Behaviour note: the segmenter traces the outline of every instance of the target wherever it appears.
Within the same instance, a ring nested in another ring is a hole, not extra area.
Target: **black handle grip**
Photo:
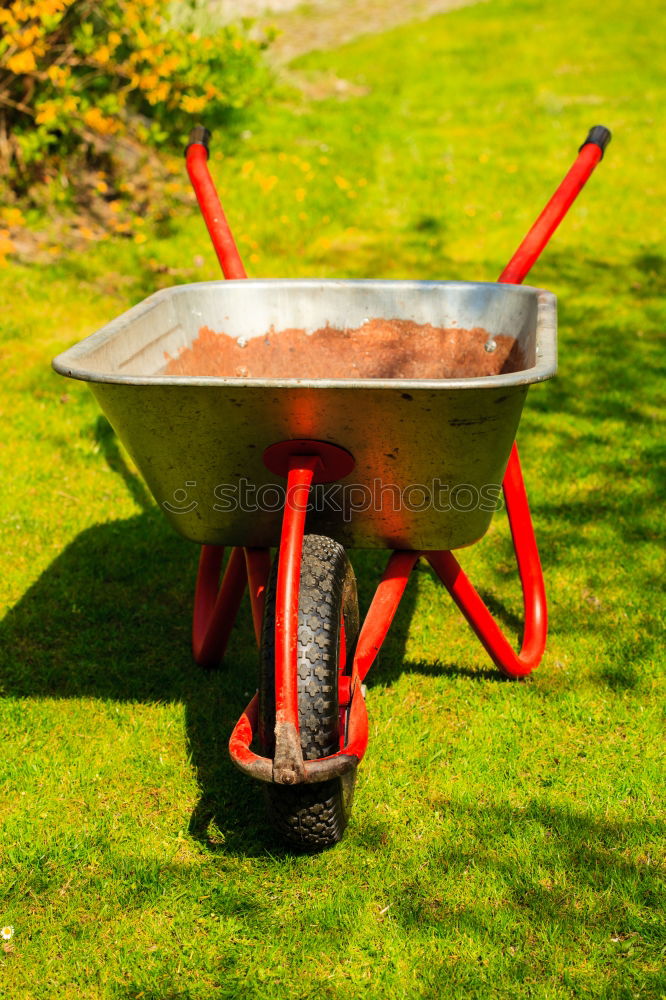
[[[185,148],[185,157],[191,145],[203,145],[206,151],[207,157],[209,156],[209,144],[211,137],[210,131],[202,125],[197,125],[192,129],[187,146]]]
[[[602,157],[605,149],[611,140],[612,137],[611,132],[606,126],[598,125],[591,128],[585,141],[579,149],[579,153],[585,145],[592,143],[596,145],[601,149]]]

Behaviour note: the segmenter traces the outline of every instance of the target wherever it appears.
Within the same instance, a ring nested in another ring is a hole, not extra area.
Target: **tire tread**
[[[326,536],[306,535],[304,539],[299,594],[299,614],[297,660],[300,737],[304,760],[312,760],[335,753],[339,748],[338,669],[339,617],[344,611],[347,646],[352,645],[358,629],[358,609],[354,574],[343,547]],[[349,818],[354,781],[337,778],[323,783],[293,786],[267,785],[266,793],[269,816],[275,829],[291,844],[305,850],[319,850],[333,845],[341,839]],[[261,655],[259,733],[262,752],[271,756],[274,750],[275,701],[274,697],[275,603],[278,558],[276,556],[267,588]]]

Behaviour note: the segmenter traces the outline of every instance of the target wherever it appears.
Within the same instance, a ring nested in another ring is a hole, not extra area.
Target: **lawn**
[[[0,272],[2,527],[4,550],[0,671],[3,766],[0,770],[0,924],[14,926],[14,938],[0,953],[0,996],[18,1000],[140,1000],[427,998],[656,998],[665,997],[663,554],[660,517],[664,502],[664,258],[661,240],[664,86],[653,3],[493,0],[298,59],[273,100],[249,119],[235,148],[220,135],[211,163],[251,275],[494,279],[566,169],[591,125],[601,122],[615,133],[605,158],[530,278],[559,296],[559,377],[530,392],[518,437],[550,596],[550,640],[541,668],[525,683],[502,681],[427,567],[415,574],[379,665],[369,678],[370,747],[359,774],[354,814],[343,843],[321,856],[291,856],[267,833],[259,790],[232,768],[225,751],[228,735],[256,682],[257,657],[246,607],[221,672],[206,675],[190,662],[189,625],[197,550],[170,531],[84,385],[63,381],[48,369],[51,357],[156,289],[169,284],[218,276],[195,206],[179,211],[162,231],[94,243],[33,264],[10,262]],[[483,541],[460,558],[503,624],[518,634],[522,605],[503,513]],[[354,553],[363,607],[367,605],[385,554]]]

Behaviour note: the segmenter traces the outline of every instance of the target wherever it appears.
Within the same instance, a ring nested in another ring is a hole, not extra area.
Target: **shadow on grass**
[[[243,606],[223,664],[218,671],[204,671],[193,663],[190,644],[190,624],[198,548],[172,533],[154,507],[132,518],[91,527],[70,543],[26,593],[0,625],[1,694],[21,698],[84,698],[143,703],[178,702],[184,705],[187,747],[202,794],[191,821],[192,834],[211,847],[239,854],[269,851],[273,845],[261,832],[265,825],[259,788],[234,768],[226,752],[229,734],[256,687],[257,655],[249,610]],[[208,835],[211,822],[216,829]]]
[[[128,468],[106,421],[99,420],[97,436],[109,466],[120,476],[143,512],[127,519],[91,527],[70,543],[0,624],[1,693],[15,697],[58,698],[92,697],[107,700],[154,703],[177,702],[184,704],[187,746],[202,794],[190,819],[190,833],[210,850],[242,854],[284,854],[266,828],[261,789],[232,766],[227,750],[228,736],[256,687],[258,659],[247,599],[242,608],[221,669],[210,672],[197,667],[191,658],[190,627],[198,548],[171,532],[140,481]],[[411,580],[378,661],[368,678],[369,686],[391,686],[404,673],[428,676],[465,677],[476,682],[505,682],[497,670],[471,670],[459,664],[434,661],[404,662],[405,644],[413,613],[417,581]],[[354,558],[362,609],[367,607],[387,559],[386,552],[358,552]],[[493,611],[513,623],[499,602],[493,603]]]
[[[140,480],[127,466],[107,421],[100,417],[95,432],[109,467],[121,477],[142,512],[130,518],[89,528],[71,542],[0,623],[0,694],[20,698],[92,698],[133,702],[179,702],[184,704],[187,746],[202,794],[189,823],[192,834],[210,849],[242,854],[281,852],[267,831],[260,788],[233,767],[226,748],[231,731],[257,685],[258,657],[247,599],[244,603],[221,669],[208,673],[192,662],[190,642],[191,615],[198,548],[170,531]],[[405,637],[413,613],[414,589],[408,587],[382,668],[382,683],[389,683],[401,673]],[[362,607],[366,607],[386,560],[386,553],[361,553],[357,568]],[[427,664],[411,668],[431,673]]]
[[[121,475],[144,511],[132,518],[91,527],[71,542],[8,614],[0,626],[1,694],[21,698],[93,698],[131,702],[181,702],[184,706],[188,749],[202,794],[190,820],[190,833],[212,850],[240,853],[281,853],[266,829],[261,789],[232,766],[226,747],[231,730],[255,689],[258,660],[248,602],[244,602],[222,666],[218,671],[204,671],[191,658],[190,627],[198,548],[173,533],[148,498],[139,480],[127,469],[112,437],[102,439],[109,464]],[[368,686],[392,686],[404,673],[428,676],[466,677],[475,682],[505,682],[497,670],[473,670],[459,664],[436,661],[404,662],[404,647],[414,608],[417,580],[411,580],[378,661],[368,677]],[[355,562],[362,607],[367,606],[386,559],[386,553],[361,552]],[[503,612],[499,602],[492,610]]]

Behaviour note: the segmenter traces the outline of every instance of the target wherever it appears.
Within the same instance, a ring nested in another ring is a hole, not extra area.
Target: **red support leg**
[[[212,668],[218,665],[224,653],[241,602],[247,579],[243,549],[233,547],[221,584],[219,578],[225,547],[209,545],[202,545],[195,591],[192,637],[194,659],[199,665]]]
[[[518,284],[522,283],[602,157],[604,146],[610,139],[610,133],[600,125],[591,130],[588,140],[581,146],[578,156],[558,188],[516,251],[498,279],[500,283]],[[607,133],[599,139],[589,139],[596,133]]]
[[[261,646],[261,640],[266,589],[271,565],[269,549],[251,548],[245,547],[245,555],[249,594],[250,595],[253,623],[257,645]]]
[[[411,572],[419,557],[419,553],[412,551],[396,551],[391,556],[372,601],[359,635],[353,666],[358,673],[360,683],[364,680],[387,634],[405,589]]]
[[[547,615],[544,582],[532,522],[516,449],[514,445],[505,476],[504,492],[521,582],[525,615],[524,636],[520,654],[515,652],[451,552],[427,552],[426,556],[474,631],[495,663],[508,677],[522,677],[532,672],[538,665],[544,652],[547,632]]]

